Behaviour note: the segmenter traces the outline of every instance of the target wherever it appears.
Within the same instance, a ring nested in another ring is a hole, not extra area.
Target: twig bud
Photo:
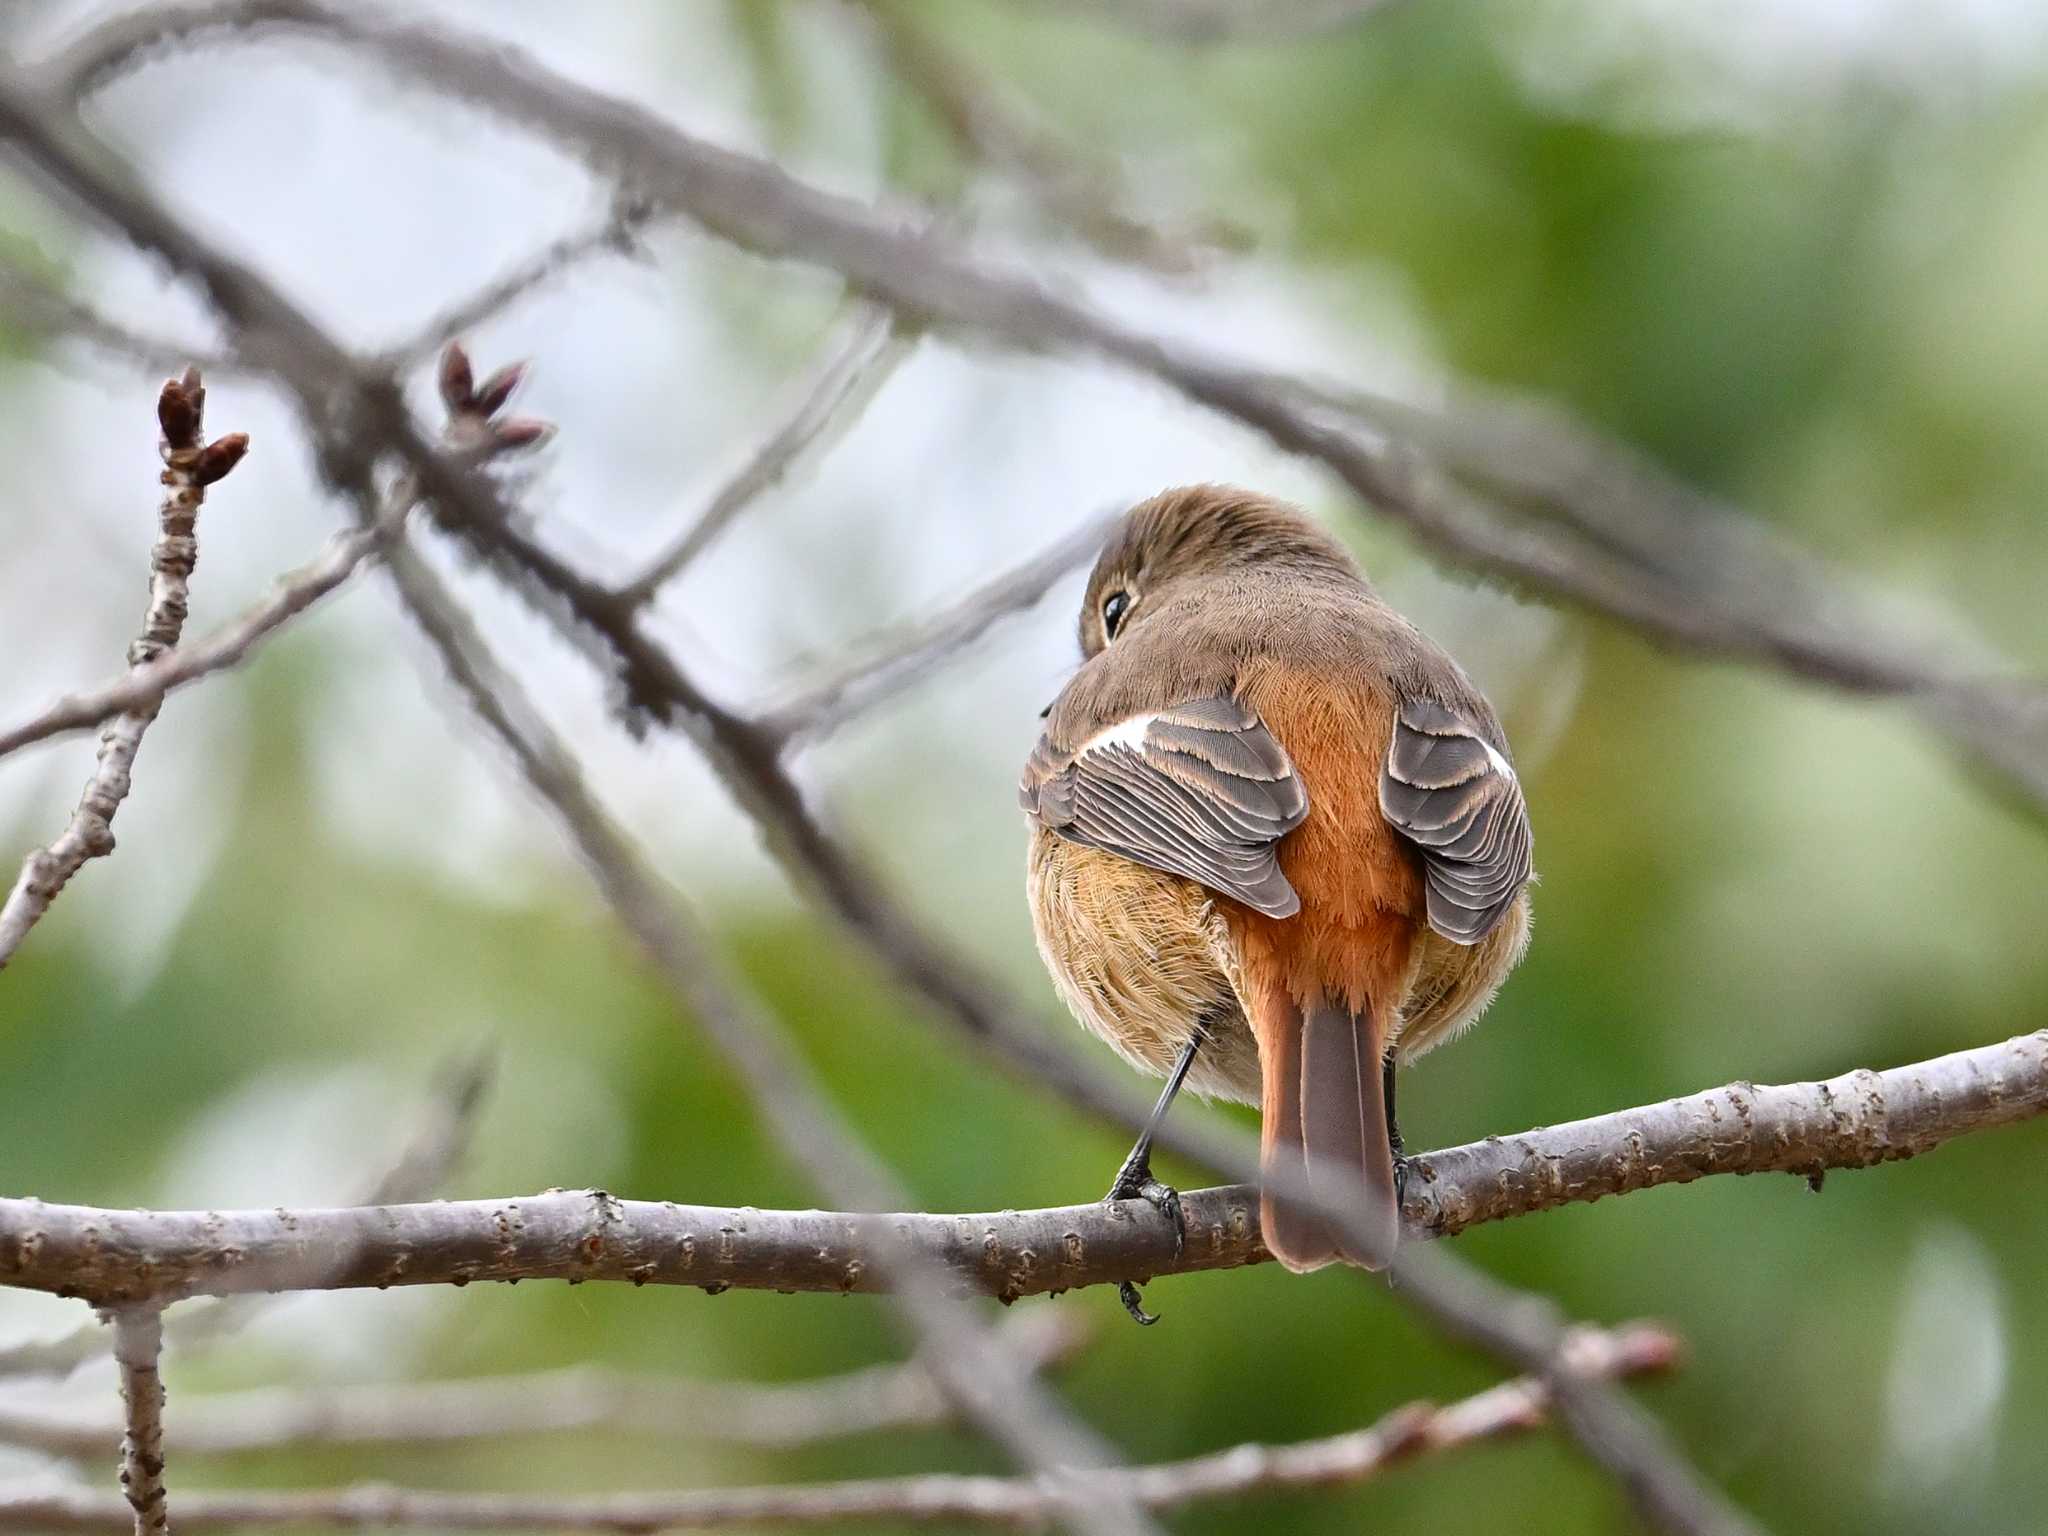
[[[199,484],[210,485],[222,479],[241,461],[248,451],[249,439],[245,433],[232,433],[215,440],[200,453],[193,467],[193,473]]]
[[[487,417],[495,414],[505,406],[524,380],[527,370],[526,363],[515,363],[499,369],[493,373],[476,389],[473,399],[473,410]]]
[[[159,423],[166,445],[174,451],[198,447],[203,391],[197,392],[197,370],[188,370],[184,378],[167,380],[161,390],[158,405]]]
[[[475,396],[472,366],[466,352],[459,343],[451,342],[443,352],[440,363],[438,384],[443,404],[452,415],[472,410]]]
[[[524,449],[538,445],[552,435],[554,428],[550,423],[529,417],[513,417],[494,424],[490,429],[493,444],[500,451]]]

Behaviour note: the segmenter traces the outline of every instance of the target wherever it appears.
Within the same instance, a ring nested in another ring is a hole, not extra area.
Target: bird
[[[1484,1011],[1528,945],[1533,844],[1525,796],[1495,710],[1452,658],[1380,597],[1345,547],[1298,506],[1235,486],[1203,484],[1169,489],[1131,508],[1112,529],[1087,583],[1078,629],[1083,661],[1043,716],[1018,787],[1029,830],[1026,889],[1038,948],[1058,992],[1082,1024],[1166,1088],[1104,1200],[1144,1198],[1173,1223],[1177,1252],[1186,1232],[1177,1192],[1151,1175],[1151,1145],[1178,1090],[1258,1105],[1262,1113],[1260,1223],[1266,1248],[1298,1273],[1339,1261],[1382,1270],[1399,1241],[1401,1157],[1393,1070],[1461,1032]],[[1128,1282],[1122,1300],[1139,1322],[1152,1321]]]

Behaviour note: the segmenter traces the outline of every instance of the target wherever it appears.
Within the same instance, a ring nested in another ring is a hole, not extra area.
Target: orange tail
[[[1287,1003],[1259,1010],[1258,1026],[1263,1082],[1263,1153],[1262,1230],[1267,1246],[1288,1269],[1304,1272],[1341,1259],[1376,1271],[1391,1262],[1399,1231],[1399,1212],[1382,1087],[1383,1030],[1370,1013],[1357,1015],[1321,999],[1304,1012]],[[1305,1184],[1315,1203],[1288,1197]],[[1324,1206],[1347,1214],[1347,1220],[1333,1221],[1322,1213]]]

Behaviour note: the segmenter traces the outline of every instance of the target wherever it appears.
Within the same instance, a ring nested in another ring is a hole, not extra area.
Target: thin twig
[[[926,15],[891,0],[857,0],[900,78],[927,103],[932,113],[960,149],[999,174],[1008,173],[1055,219],[1108,255],[1177,275],[1198,271],[1219,248],[1243,248],[1251,242],[1248,231],[1221,220],[1185,220],[1173,228],[1135,213],[1131,182],[1115,161],[1064,137],[1004,85],[926,24]]]
[[[944,1426],[959,1418],[924,1363],[914,1358],[809,1381],[773,1385],[649,1376],[584,1367],[473,1379],[219,1393],[182,1398],[175,1440],[180,1457],[234,1454],[311,1445],[442,1443],[603,1429],[636,1436],[782,1449],[881,1431]],[[119,1432],[104,1414],[0,1397],[0,1442],[67,1458],[97,1458]],[[1009,1314],[996,1328],[997,1342],[1029,1372],[1040,1373],[1073,1360],[1089,1334],[1072,1310],[1043,1308]]]
[[[169,1536],[170,1530],[165,1472],[163,1417],[165,1398],[160,1369],[163,1340],[162,1317],[160,1308],[148,1304],[114,1310],[110,1318],[125,1423],[120,1443],[120,1484],[132,1515],[134,1536]]]
[[[149,603],[143,629],[127,653],[131,670],[145,667],[176,645],[188,613],[189,585],[197,557],[196,519],[208,486],[227,475],[247,451],[247,436],[233,433],[207,444],[203,435],[204,390],[197,369],[188,369],[182,377],[165,382],[158,403],[165,492],[159,507],[159,533],[152,552]],[[161,708],[161,693],[106,723],[102,732],[96,768],[65,831],[51,844],[30,854],[0,913],[0,969],[4,966],[71,878],[90,860],[114,852],[113,820],[130,789],[133,767],[143,736]]]
[[[59,291],[41,279],[0,260],[0,312],[5,312],[9,325],[41,335],[79,340],[127,362],[135,362],[156,372],[194,366],[210,376],[243,370],[246,366],[237,358],[188,345],[175,339],[144,334]]]
[[[808,686],[757,716],[757,725],[790,748],[815,741],[915,684],[943,661],[967,647],[1004,618],[1032,607],[1064,576],[1099,551],[1113,519],[1105,516],[1091,519],[1049,548],[976,590],[932,618],[879,641],[842,670]]]
[[[548,1278],[801,1291],[878,1292],[891,1282],[875,1261],[876,1241],[904,1243],[947,1272],[956,1290],[1008,1298],[1262,1262],[1255,1187],[1243,1184],[1184,1193],[1189,1241],[1176,1255],[1172,1233],[1138,1201],[958,1215],[743,1210],[624,1200],[602,1192],[560,1192],[520,1198],[332,1210],[140,1213],[0,1198],[0,1283],[108,1304],[209,1294]],[[1683,1098],[1417,1156],[1405,1185],[1405,1236],[1412,1241],[1455,1234],[1478,1224],[1722,1174],[1790,1173],[1803,1179],[1918,1156],[1961,1136],[2048,1115],[2048,1030],[1884,1071],[1858,1070],[1830,1080],[1764,1087],[1741,1082]]]
[[[582,1497],[432,1493],[372,1487],[298,1493],[246,1492],[183,1495],[184,1520],[211,1527],[278,1526],[598,1531],[640,1536],[679,1527],[714,1528],[862,1521],[971,1522],[1034,1528],[1059,1517],[1064,1490],[1041,1479],[937,1475],[851,1482]],[[1397,1408],[1363,1430],[1286,1445],[1245,1444],[1179,1461],[1078,1474],[1075,1481],[1089,1498],[1126,1500],[1153,1513],[1167,1513],[1220,1499],[1366,1483],[1412,1459],[1531,1432],[1545,1425],[1553,1388],[1537,1377],[1508,1381],[1442,1408],[1420,1402]],[[1683,1352],[1678,1340],[1659,1326],[1640,1323],[1573,1334],[1565,1360],[1572,1380],[1613,1380],[1671,1370]],[[122,1523],[120,1502],[82,1491],[0,1493],[0,1529],[108,1532]]]
[[[1058,9],[1143,31],[1169,41],[1193,45],[1264,43],[1285,44],[1314,39],[1359,23],[1401,4],[1403,0],[1055,0]]]
[[[617,600],[630,607],[645,604],[703,553],[747,507],[780,482],[819,439],[857,413],[908,351],[905,341],[898,336],[889,310],[859,304],[819,353],[808,374],[791,390],[787,406],[775,415],[774,423],[692,521],[638,576],[617,589]]]
[[[498,278],[424,323],[407,339],[385,350],[380,363],[393,372],[435,355],[468,332],[492,320],[524,298],[593,257],[607,254],[638,255],[638,237],[654,215],[648,204],[618,193],[603,217],[585,229],[562,236]]]
[[[235,667],[275,631],[344,584],[402,520],[406,507],[399,506],[375,527],[335,535],[315,560],[279,576],[269,597],[203,639],[171,650],[90,690],[64,696],[35,717],[0,733],[0,758],[34,742],[96,726],[119,714],[156,709],[170,692],[210,674]]]

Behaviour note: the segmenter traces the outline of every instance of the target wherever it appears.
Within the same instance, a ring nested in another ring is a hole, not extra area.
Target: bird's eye
[[[1127,592],[1120,590],[1110,594],[1103,602],[1102,615],[1105,638],[1111,640],[1115,638],[1128,613],[1131,603],[1131,597]]]

